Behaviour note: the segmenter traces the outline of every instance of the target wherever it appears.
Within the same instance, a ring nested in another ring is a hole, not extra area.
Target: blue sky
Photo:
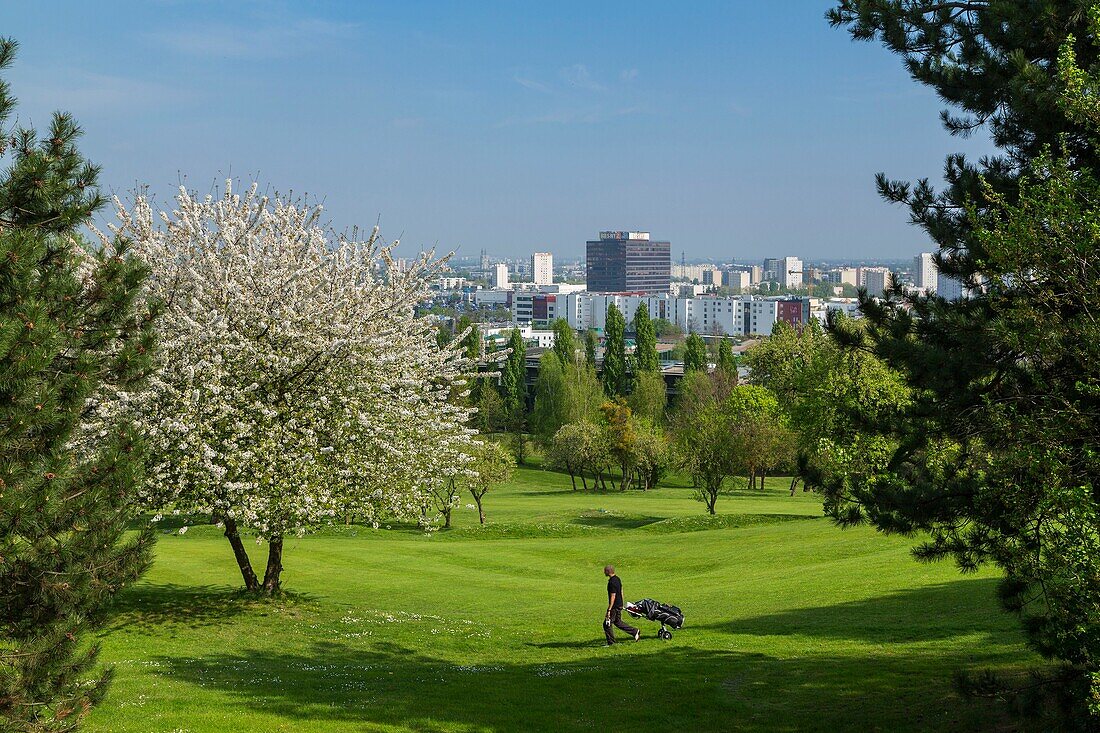
[[[928,247],[921,231],[907,224],[905,212],[878,200],[872,175],[939,178],[946,152],[989,153],[986,139],[951,139],[938,124],[939,100],[907,78],[898,59],[876,44],[856,43],[822,19],[829,2],[821,0],[693,2],[429,2],[424,0],[283,2],[50,2],[7,3],[2,32],[21,41],[21,53],[9,76],[18,97],[20,121],[42,124],[55,107],[72,111],[86,130],[83,151],[104,167],[103,183],[115,193],[146,185],[163,200],[182,182],[203,191],[228,176],[257,179],[271,190],[305,192],[323,199],[334,226],[374,225],[409,245],[513,256],[548,248],[561,256],[580,254],[585,240],[601,229],[643,229],[670,241],[676,256],[750,259],[791,254],[812,258],[906,257]]]

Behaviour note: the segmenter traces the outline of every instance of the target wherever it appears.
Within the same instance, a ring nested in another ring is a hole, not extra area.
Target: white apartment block
[[[674,280],[685,280],[691,282],[695,281],[699,283],[703,283],[709,278],[713,278],[713,275],[707,274],[718,272],[716,266],[711,264],[695,265],[682,265],[672,264],[670,267],[670,277]],[[720,285],[720,273],[718,276]],[[705,284],[712,284],[708,282]]]
[[[794,289],[801,288],[803,284],[803,263],[801,259],[792,256],[782,257],[781,264],[782,271],[777,279],[784,284],[787,289]]]
[[[869,296],[874,297],[883,297],[887,288],[892,284],[892,274],[888,268],[882,267],[860,267],[858,270],[859,274],[860,286],[866,289]]]
[[[914,259],[914,284],[916,288],[926,294],[933,294],[937,292],[938,284],[938,269],[933,259],[932,253],[920,253]]]
[[[653,319],[661,318],[676,324],[686,332],[722,335],[770,334],[777,320],[804,322],[808,316],[808,301],[748,296],[720,297],[674,297],[668,294],[652,295],[626,295],[578,293],[567,295],[559,304],[558,315],[565,318],[574,329],[581,330],[594,329],[600,332],[605,331],[607,309],[613,302],[629,323],[640,304],[644,304]]]
[[[962,281],[951,277],[940,272],[937,276],[936,294],[944,298],[949,301],[955,301],[970,297],[971,292],[970,289],[966,288]]]
[[[491,272],[492,277],[491,282],[492,287],[496,289],[505,288],[509,287],[509,274],[507,264],[499,263],[493,266]]]
[[[553,258],[552,253],[546,252],[536,252],[532,254],[531,262],[532,280],[537,285],[548,285],[553,284]]]

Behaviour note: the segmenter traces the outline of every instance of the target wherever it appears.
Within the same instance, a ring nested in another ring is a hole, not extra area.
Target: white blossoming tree
[[[468,453],[474,432],[466,427],[470,410],[450,395],[461,390],[471,366],[457,347],[438,347],[431,324],[412,312],[442,262],[425,253],[407,268],[396,267],[376,228],[365,241],[333,235],[318,223],[322,207],[259,195],[254,184],[241,196],[227,182],[224,195],[199,197],[181,188],[174,212],[156,214],[146,196],[138,196],[130,207],[116,200],[120,223],[109,228],[132,242],[132,251],[151,268],[148,295],[163,304],[158,368],[146,393],[128,398],[147,436],[150,461],[146,491],[150,507],[208,514],[224,528],[248,590],[279,591],[284,536],[305,533],[348,513],[368,522],[418,515],[439,478],[463,470],[454,457]],[[268,561],[262,581],[254,570],[240,534],[247,530],[268,542]],[[114,237],[103,235],[103,246],[110,247]]]

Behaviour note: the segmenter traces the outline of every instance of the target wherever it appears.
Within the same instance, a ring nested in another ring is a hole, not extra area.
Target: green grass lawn
[[[121,600],[122,614],[103,636],[104,657],[118,672],[109,699],[92,714],[89,731],[471,731],[592,730],[901,731],[1006,729],[999,707],[961,699],[951,690],[951,675],[959,669],[1017,669],[1038,661],[1026,651],[1014,620],[997,609],[993,575],[960,576],[950,565],[919,565],[908,556],[909,542],[863,530],[842,531],[823,518],[815,495],[787,496],[782,478],[765,492],[741,491],[719,500],[719,517],[708,518],[685,486],[622,494],[573,493],[565,476],[530,468],[487,499],[488,527],[479,528],[474,510],[459,509],[455,529],[430,536],[405,529],[338,528],[287,544],[284,579],[290,596],[272,604],[244,600],[235,592],[240,581],[227,542],[211,526],[161,538],[153,571]],[[618,566],[628,600],[648,596],[683,607],[687,624],[670,642],[656,639],[657,625],[639,620],[643,639],[604,648],[601,623],[606,602],[603,564]]]

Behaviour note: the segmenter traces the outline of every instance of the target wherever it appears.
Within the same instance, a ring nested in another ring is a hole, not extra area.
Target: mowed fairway
[[[344,527],[287,544],[284,579],[290,597],[270,604],[244,601],[235,593],[239,579],[228,544],[211,526],[161,538],[153,571],[122,599],[122,617],[103,635],[104,659],[117,667],[111,695],[92,715],[88,731],[338,731],[735,730],[758,731],[847,730],[986,730],[1004,727],[996,704],[962,700],[951,690],[951,674],[959,669],[1020,668],[1039,661],[1025,649],[1015,621],[997,608],[993,575],[961,576],[949,565],[919,565],[907,554],[910,542],[864,530],[839,530],[821,515],[820,500],[809,494],[788,497],[780,479],[765,492],[742,491],[720,500],[717,520],[708,520],[686,486],[620,494],[572,493],[567,476],[525,468],[512,483],[487,497],[488,528],[479,529],[474,511],[458,509],[455,529],[428,537],[416,531]],[[605,648],[600,627],[606,599],[602,566],[617,565],[629,600],[648,596],[683,607],[687,624],[670,642],[656,639],[657,624],[637,620],[644,638]],[[255,547],[254,564],[262,564],[265,548]]]

